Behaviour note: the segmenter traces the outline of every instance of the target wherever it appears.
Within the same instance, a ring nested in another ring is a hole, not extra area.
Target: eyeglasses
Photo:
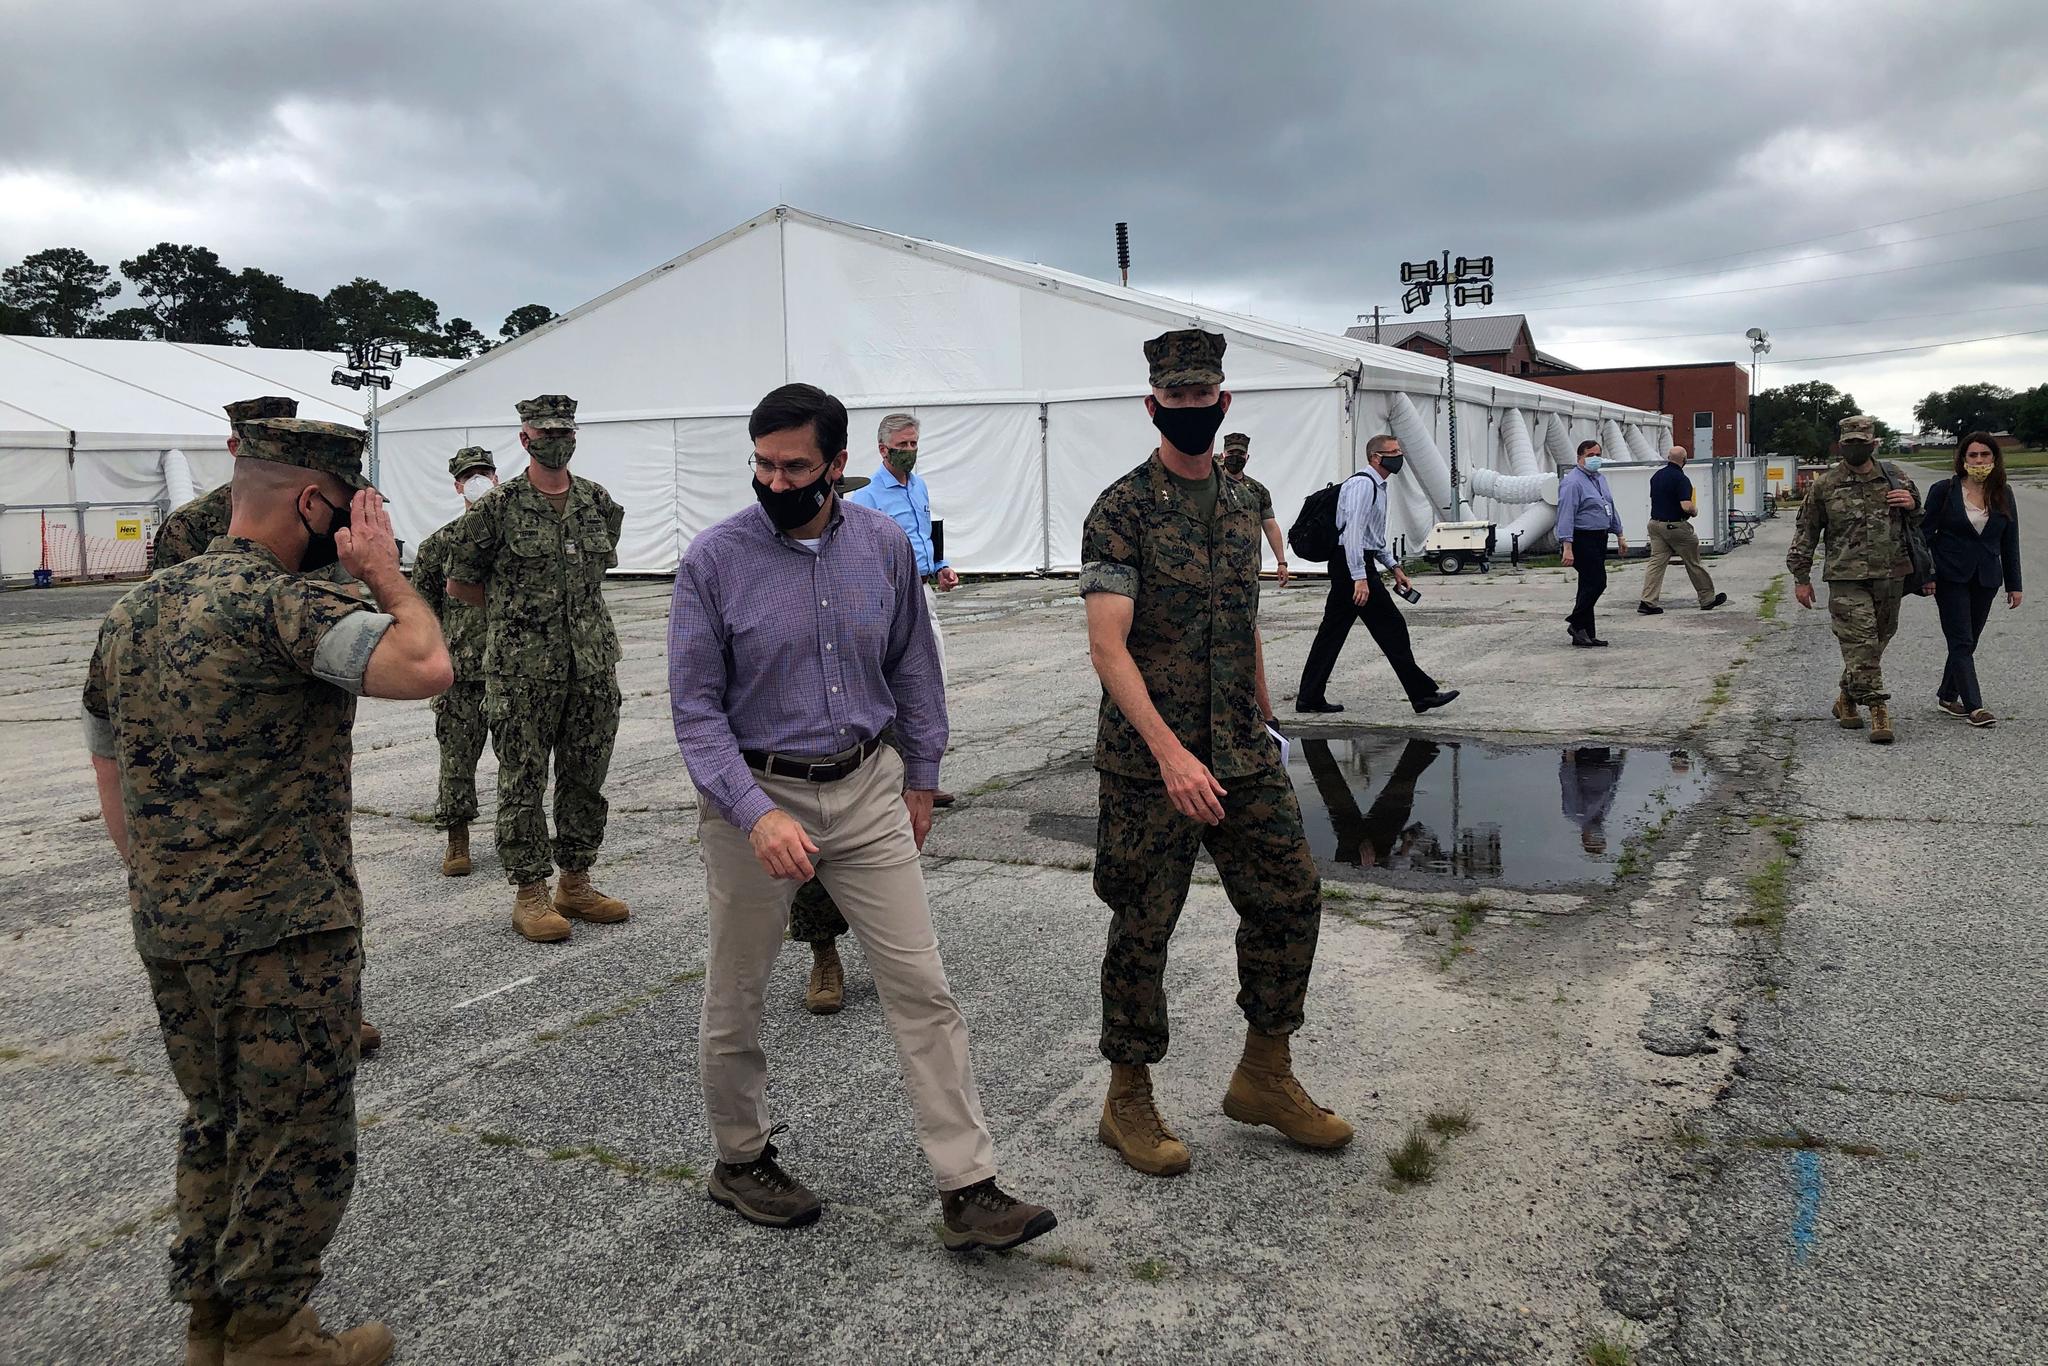
[[[764,480],[778,476],[807,483],[818,475],[824,468],[822,464],[814,462],[786,463],[764,460],[757,456],[750,456],[747,461],[748,467]]]

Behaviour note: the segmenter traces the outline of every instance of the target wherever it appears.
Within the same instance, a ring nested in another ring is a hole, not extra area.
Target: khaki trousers
[[[819,877],[863,946],[895,1043],[924,1151],[941,1191],[959,1189],[995,1175],[994,1152],[971,1071],[968,1034],[941,963],[908,812],[902,798],[904,767],[895,749],[884,745],[853,775],[832,784],[758,774],[760,785],[776,806],[796,819],[820,852],[811,857]],[[773,878],[760,865],[747,838],[703,800],[699,840],[706,869],[710,924],[699,1059],[707,1116],[721,1161],[738,1164],[755,1159],[768,1142],[771,1125],[765,1094],[766,1061],[759,1037],[765,986],[784,939],[791,904],[800,883]]]
[[[1658,605],[1665,574],[1670,558],[1676,556],[1681,560],[1700,605],[1704,607],[1713,600],[1715,591],[1712,577],[1702,564],[1699,540],[1690,523],[1650,521],[1647,526],[1648,564],[1642,584],[1641,602]]]
[[[950,684],[947,675],[944,639],[940,626],[937,608],[937,591],[930,582],[926,582],[923,587],[934,642],[938,655],[943,685]]]

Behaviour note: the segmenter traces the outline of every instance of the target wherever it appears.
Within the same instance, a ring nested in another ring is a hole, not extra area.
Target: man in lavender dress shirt
[[[767,394],[750,416],[757,504],[698,535],[678,568],[670,625],[669,666],[675,734],[699,796],[699,827],[709,903],[709,940],[699,1054],[702,1088],[719,1157],[709,1182],[710,1199],[761,1225],[792,1228],[818,1219],[820,1201],[779,1166],[765,1094],[766,1060],[758,1037],[765,989],[799,884],[817,876],[862,942],[894,1040],[923,1146],[941,1194],[944,1246],[955,1251],[1011,1248],[1055,1227],[1051,1211],[1015,1200],[996,1185],[994,1153],[971,1072],[967,1030],[944,974],[919,863],[947,735],[943,688],[916,560],[906,535],[887,515],[843,502],[833,484],[845,471],[847,414],[839,400],[808,384],[789,384]]]
[[[1575,468],[1566,471],[1559,484],[1556,530],[1563,567],[1577,569],[1578,581],[1574,609],[1566,618],[1570,640],[1575,647],[1605,647],[1607,642],[1597,637],[1593,611],[1607,584],[1607,537],[1613,533],[1620,555],[1627,555],[1627,545],[1612,492],[1600,470],[1603,457],[1599,441],[1590,440],[1579,443]]]

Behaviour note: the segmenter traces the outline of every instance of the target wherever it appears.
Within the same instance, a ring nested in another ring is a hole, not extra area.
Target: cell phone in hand
[[[1422,595],[1412,585],[1405,588],[1396,585],[1395,592],[1411,604],[1419,602]]]

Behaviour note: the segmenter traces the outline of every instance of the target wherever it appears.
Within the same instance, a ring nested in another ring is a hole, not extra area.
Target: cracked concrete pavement
[[[365,703],[357,728],[355,856],[368,903],[366,1008],[388,1043],[359,1073],[362,1179],[315,1302],[329,1322],[384,1316],[410,1361],[767,1361],[851,1351],[890,1361],[1213,1358],[1421,1363],[1576,1362],[1591,1339],[1633,1343],[1641,1360],[1777,1361],[1760,1347],[1787,1319],[1761,1296],[1814,1301],[1795,1278],[1832,1265],[1835,1204],[1823,1203],[1810,1245],[1825,1255],[1769,1274],[1790,1236],[1784,1165],[1816,1154],[1741,1147],[1803,1097],[1816,1133],[1892,1145],[1922,1107],[1941,1107],[1953,1133],[2041,1088],[2017,1042],[2041,1028],[1990,981],[1914,1018],[1946,1035],[1924,1053],[1871,1043],[1875,987],[1914,981],[1903,923],[1928,918],[1914,886],[1924,857],[1958,890],[1979,875],[2011,894],[2022,874],[1994,856],[2014,838],[1984,825],[1853,824],[1821,808],[1884,783],[1937,723],[1913,723],[1890,756],[1815,733],[1825,622],[1761,616],[1789,528],[1781,517],[1748,549],[1712,562],[1728,608],[1635,617],[1639,561],[1615,572],[1600,653],[1564,645],[1571,577],[1555,567],[1438,579],[1408,614],[1423,661],[1464,697],[1420,726],[1360,630],[1332,688],[1350,726],[1550,748],[1585,741],[1688,747],[1714,778],[1699,804],[1616,831],[1600,878],[1556,888],[1327,869],[1328,908],[1296,1064],[1314,1092],[1360,1127],[1347,1152],[1310,1154],[1221,1117],[1217,1104],[1240,1041],[1229,904],[1208,869],[1198,874],[1169,967],[1175,1043],[1157,1081],[1196,1166],[1163,1182],[1124,1170],[1093,1135],[1108,1068],[1095,1049],[1104,912],[1090,888],[1095,690],[1071,579],[977,582],[945,598],[954,736],[943,781],[963,799],[940,817],[926,854],[933,904],[1007,1183],[1059,1211],[1057,1232],[1011,1258],[949,1259],[931,1233],[937,1214],[870,978],[850,951],[847,1010],[826,1020],[801,1011],[806,955],[792,945],[774,977],[765,1035],[787,1160],[829,1203],[822,1223],[793,1235],[747,1227],[703,1200],[710,1152],[694,1077],[703,947],[695,798],[674,749],[664,694],[665,583],[616,583],[625,703],[600,884],[633,903],[633,920],[536,947],[509,930],[509,891],[485,839],[471,879],[439,878],[431,717],[423,704]],[[103,1362],[164,1358],[181,1322],[161,1292],[177,1096],[168,1074],[77,732],[77,686],[109,589],[80,587],[0,598],[0,767],[9,793],[0,874],[0,1090],[7,1115],[0,1192],[0,1360]],[[1324,596],[1313,580],[1266,594],[1263,620],[1275,693],[1290,695]],[[1921,1220],[2040,1237],[2039,1196],[1934,1219],[1945,1163],[1914,1168]],[[1394,1184],[1384,1156],[1429,1116],[1464,1112],[1471,1132],[1438,1139],[1434,1181]],[[1817,1154],[1830,1193],[1877,1218],[1895,1166],[1830,1150]],[[1800,1045],[1892,1068],[1899,1096],[1794,1089],[1823,1069]],[[1781,948],[1751,888],[1791,837],[1798,856]],[[1857,897],[1887,898],[1897,936],[1855,942]],[[1947,912],[1992,935],[2025,927],[1979,900]],[[1885,795],[1903,816],[1948,804],[1898,781]],[[2025,717],[1989,735],[2001,756],[2025,745]],[[1995,634],[1986,677],[2024,678]],[[2039,1158],[2010,1132],[1996,1146],[2017,1172]],[[1960,1111],[1913,1089],[1969,1082]],[[2010,1296],[2026,1284],[2017,1264],[1993,1258]],[[1986,1341],[2021,1329],[1986,1312]],[[1869,962],[1865,980],[1819,966]]]

